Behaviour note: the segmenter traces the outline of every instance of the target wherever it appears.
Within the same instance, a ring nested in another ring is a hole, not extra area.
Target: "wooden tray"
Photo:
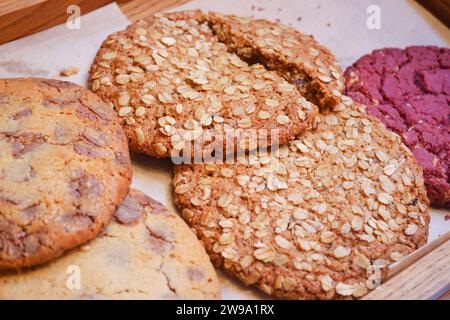
[[[385,299],[396,300],[403,299],[413,300],[450,299],[450,231],[436,240],[426,245],[404,259],[391,269],[388,275],[388,279],[380,286],[365,296],[363,300],[378,300]]]
[[[97,0],[93,1],[87,0],[0,0],[0,44],[4,43],[44,30],[48,28],[65,22],[68,17],[67,11],[67,7],[71,5],[79,5],[82,14],[87,13],[103,6],[108,3],[113,2],[112,0]]]

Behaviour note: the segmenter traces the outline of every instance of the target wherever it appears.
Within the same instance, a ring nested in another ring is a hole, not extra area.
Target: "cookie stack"
[[[344,73],[333,55],[310,36],[275,22],[197,11],[188,11],[154,15],[131,25],[125,30],[109,36],[102,45],[90,69],[90,85],[95,95],[65,83],[36,80],[7,80],[0,87],[0,103],[15,110],[2,116],[4,142],[11,149],[6,158],[27,157],[18,171],[15,184],[0,186],[0,218],[1,262],[7,267],[22,267],[46,261],[97,236],[88,244],[73,250],[44,267],[0,278],[0,295],[9,292],[16,298],[36,285],[42,286],[40,278],[49,279],[45,285],[60,284],[53,275],[70,263],[91,271],[86,289],[77,298],[115,297],[124,298],[174,297],[215,298],[219,296],[217,280],[204,249],[215,266],[275,297],[294,299],[327,299],[360,298],[386,277],[388,266],[426,243],[429,223],[428,204],[421,168],[399,137],[365,112],[365,106],[344,95]],[[123,203],[132,176],[124,132],[131,150],[151,156],[170,159],[176,163],[173,180],[174,200],[185,220],[196,234],[200,243],[176,217],[139,191],[131,191]],[[36,184],[38,201],[29,196],[17,199],[7,194],[30,182]],[[122,280],[112,281],[107,273],[95,278],[93,266],[123,274]],[[15,93],[25,83],[38,93],[15,97]],[[52,288],[52,297],[70,296],[64,288]],[[29,237],[39,237],[32,248],[36,254],[27,249]],[[9,181],[10,170],[3,170],[4,181]],[[36,147],[30,142],[41,141],[45,148]],[[36,104],[35,109],[26,110],[31,100]],[[68,126],[69,119],[80,124]],[[45,183],[33,182],[40,176]]]
[[[184,218],[195,231],[215,264],[244,282],[277,297],[297,299],[360,297],[377,285],[386,274],[388,266],[426,243],[429,219],[421,169],[398,137],[365,112],[364,106],[343,95],[345,78],[333,55],[311,37],[277,23],[212,13],[193,11],[155,15],[110,36],[103,44],[91,68],[91,88],[103,99],[112,103],[119,115],[132,150],[152,156],[173,158],[187,154],[183,163],[175,166],[174,199]],[[270,133],[262,139],[248,139],[245,132],[262,129],[279,132],[279,141],[272,140]],[[233,162],[211,161],[206,157],[213,151],[231,158]],[[189,162],[197,145],[203,156],[201,163]],[[245,131],[230,137],[224,133],[226,128]],[[230,141],[245,151],[240,153],[228,147]]]
[[[176,298],[207,299],[220,297],[220,290],[214,270],[205,252],[189,229],[180,218],[149,197],[136,190],[129,191],[132,173],[126,138],[112,109],[91,92],[77,85],[53,80],[28,78],[24,79],[0,79],[0,141],[2,153],[0,157],[0,299],[125,299],[130,298],[151,299]]]

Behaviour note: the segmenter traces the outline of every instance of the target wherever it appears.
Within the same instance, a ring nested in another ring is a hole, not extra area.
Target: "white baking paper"
[[[448,46],[450,42],[450,33],[447,28],[414,1],[391,0],[253,0],[195,0],[173,10],[194,9],[210,10],[247,16],[253,16],[277,20],[314,35],[318,40],[332,50],[345,68],[362,55],[370,52],[374,49],[386,47],[404,47],[410,45],[429,45]],[[0,46],[0,77],[48,77],[71,81],[86,86],[89,67],[102,41],[111,33],[125,28],[129,23],[115,3],[81,17],[81,30],[70,30],[64,25],[57,26],[34,35]],[[133,186],[142,190],[168,207],[174,210],[171,192],[172,165],[168,159],[154,159],[140,155],[132,155],[134,172]],[[254,289],[247,288],[237,281],[219,271],[224,299],[256,299],[269,297]],[[450,211],[431,209],[432,215],[429,241],[450,230],[450,221],[445,221],[444,217]],[[366,9],[375,4],[380,10],[381,30],[369,30],[366,24],[368,16]],[[70,77],[59,77],[61,67],[77,66],[81,73]]]

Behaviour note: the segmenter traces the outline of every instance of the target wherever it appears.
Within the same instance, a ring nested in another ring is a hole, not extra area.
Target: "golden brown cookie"
[[[344,96],[344,105],[333,112],[320,113],[317,128],[299,135],[297,139],[269,153],[255,154],[234,164],[205,164],[176,166],[173,183],[176,203],[186,220],[196,232],[216,266],[220,266],[247,284],[256,286],[268,294],[291,299],[328,299],[348,297],[360,297],[374,287],[374,283],[385,277],[388,266],[427,242],[429,218],[428,201],[424,187],[421,168],[397,135],[389,131],[377,120],[365,114],[365,107]]]
[[[269,70],[273,70],[296,86],[307,99],[321,107],[332,107],[339,104],[341,93],[344,89],[344,81],[342,69],[331,52],[316,41],[313,36],[306,35],[295,29],[276,22],[260,19],[247,18],[211,12],[207,18],[219,40],[225,43],[229,50],[236,53],[241,58],[249,63],[261,63]]]
[[[0,79],[0,269],[23,267],[42,263],[60,255],[65,251],[92,239],[109,221],[128,191],[131,178],[131,167],[126,138],[118,122],[114,111],[91,92],[73,83],[44,79],[25,78],[21,79]]]
[[[189,228],[179,216],[169,211],[159,203],[137,190],[132,190],[117,210],[114,220],[101,235],[85,245],[64,254],[61,258],[41,266],[19,272],[9,271],[0,273],[0,299],[216,299],[220,298],[220,286],[214,269],[204,249]]]
[[[102,45],[91,67],[90,74],[92,90],[105,100],[113,104],[120,117],[132,150],[158,157],[185,156],[189,152],[193,155],[195,143],[199,143],[200,154],[211,155],[220,143],[220,152],[230,143],[245,150],[276,143],[271,135],[274,130],[278,130],[279,143],[284,143],[311,126],[317,112],[317,107],[306,101],[295,87],[272,71],[268,71],[260,64],[248,65],[236,55],[228,52],[226,46],[218,41],[205,19],[205,15],[199,11],[190,11],[154,15],[131,25],[125,30],[111,35]],[[254,140],[255,144],[241,145],[243,132],[252,130],[264,130],[264,139]],[[230,137],[225,134],[225,130],[239,130]]]

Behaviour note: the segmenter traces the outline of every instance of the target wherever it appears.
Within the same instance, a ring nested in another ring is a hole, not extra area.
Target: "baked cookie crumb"
[[[60,75],[66,77],[72,76],[78,74],[79,72],[79,68],[75,66],[69,66],[71,67],[63,68],[60,71]]]

